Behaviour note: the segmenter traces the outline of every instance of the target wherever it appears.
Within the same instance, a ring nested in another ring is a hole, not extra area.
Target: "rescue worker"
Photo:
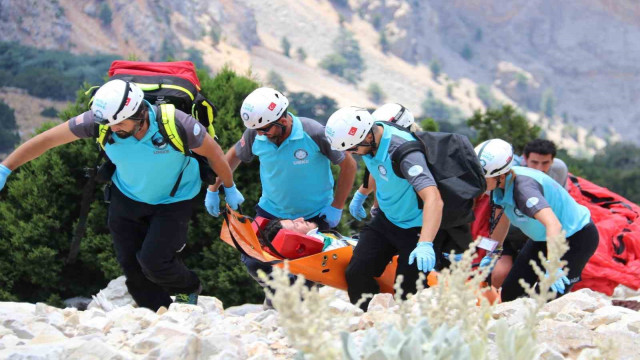
[[[380,276],[393,256],[399,255],[396,275],[403,275],[402,289],[405,296],[416,291],[416,283],[420,271],[428,272],[434,269],[436,262],[434,243],[437,234],[447,235],[439,232],[443,203],[435,181],[428,168],[424,154],[414,152],[407,155],[401,163],[400,168],[406,179],[396,176],[392,170],[391,155],[398,146],[407,141],[413,141],[412,134],[380,122],[376,122],[367,110],[356,107],[346,107],[335,112],[328,120],[325,130],[328,139],[334,149],[356,153],[361,156],[376,183],[376,194],[381,210],[360,232],[358,243],[346,271],[349,298],[352,303],[357,303],[364,294],[375,294],[379,292],[379,286],[374,278]],[[365,300],[360,306],[366,312],[369,301]],[[419,208],[417,194],[424,202],[423,208]]]
[[[495,211],[495,217],[491,220],[497,224],[492,236],[501,243],[506,235],[509,223],[519,228],[529,239],[516,258],[513,266],[503,283],[501,295],[503,301],[510,301],[526,294],[519,282],[521,278],[530,285],[536,284],[537,277],[530,263],[532,259],[540,266],[539,251],[546,253],[546,241],[553,241],[565,230],[569,249],[561,259],[567,261],[568,275],[564,276],[564,269],[557,269],[559,277],[552,287],[559,295],[570,291],[573,285],[579,281],[582,270],[598,246],[599,236],[588,209],[576,202],[560,184],[541,171],[517,166],[513,167],[513,147],[502,139],[492,139],[479,144],[475,149],[484,170],[487,183],[487,190],[492,191],[493,203],[503,209]]]
[[[317,223],[322,228],[333,228],[339,224],[345,202],[355,179],[356,164],[351,155],[332,149],[324,133],[324,126],[313,119],[296,116],[287,111],[290,102],[283,94],[273,88],[263,87],[255,90],[246,97],[240,110],[240,115],[246,128],[240,140],[225,155],[233,172],[241,162],[250,162],[256,155],[260,162],[260,179],[262,187],[262,194],[256,208],[256,216],[261,216],[268,219],[281,218],[293,219],[300,218]],[[252,277],[262,285],[258,277],[258,269],[270,274],[272,266],[242,254],[242,260]],[[206,201],[208,211],[213,215],[220,214],[218,190],[219,181],[208,189]],[[331,169],[331,163],[338,165],[340,170],[334,194],[334,181]]]
[[[375,121],[388,121],[397,124],[406,128],[411,132],[422,131],[420,127],[415,121],[413,114],[401,104],[393,103],[386,103],[378,108],[371,114]],[[350,214],[356,219],[362,222],[366,217],[366,212],[363,206],[365,200],[375,189],[375,182],[367,169],[365,169],[364,180],[365,181],[355,193],[350,203],[349,208]],[[374,192],[374,200],[370,212],[372,217],[376,215],[379,211],[378,203]]]
[[[526,144],[523,153],[522,157],[514,156],[514,166],[524,166],[544,172],[552,178],[565,188],[568,176],[568,169],[566,164],[560,159],[556,157],[556,145],[551,141],[543,139],[535,139]],[[503,251],[491,273],[491,284],[497,288],[501,287],[503,282],[513,265],[513,261],[520,251],[528,239],[517,227],[511,226],[503,245]]]
[[[108,126],[112,132],[104,151],[116,167],[112,177],[108,224],[119,264],[125,273],[127,289],[138,305],[155,311],[162,306],[168,307],[172,301],[170,294],[176,294],[176,301],[195,305],[202,286],[197,275],[183,264],[178,255],[186,245],[189,220],[192,212],[193,200],[200,192],[201,182],[197,161],[172,148],[159,132],[157,119],[160,115],[160,108],[145,101],[143,92],[136,84],[120,80],[111,80],[97,90],[90,110],[36,136],[27,141],[10,154],[0,166],[0,190],[11,172],[23,164],[38,157],[52,148],[84,138],[97,138],[98,124]],[[233,183],[232,173],[220,147],[197,120],[181,111],[175,110],[175,120],[185,129],[188,148],[206,158],[225,186],[226,202],[235,209],[245,199]],[[177,190],[171,195],[178,182]]]

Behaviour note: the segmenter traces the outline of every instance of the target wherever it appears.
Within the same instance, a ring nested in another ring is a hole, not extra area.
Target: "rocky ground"
[[[122,277],[111,282],[108,287],[96,295],[86,311],[80,311],[74,308],[60,309],[43,304],[11,303],[0,303],[0,359],[60,359],[75,358],[112,359],[287,359],[293,358],[297,351],[290,346],[284,331],[278,324],[278,313],[274,310],[263,310],[262,305],[249,304],[225,309],[220,301],[213,297],[201,296],[198,306],[172,304],[168,310],[162,309],[156,313],[146,309],[134,307]],[[612,298],[586,289],[575,292],[547,304],[539,316],[545,317],[537,326],[540,359],[592,359],[599,358],[640,359],[640,312],[632,309],[640,300],[640,293],[620,286]],[[370,326],[373,321],[384,321],[385,315],[397,310],[389,296],[377,296],[372,303],[369,312],[365,314],[348,303],[344,292],[323,288],[333,296],[331,307],[340,313],[351,316],[349,331],[357,332]],[[493,312],[494,319],[505,318],[513,328],[523,322],[524,309],[527,300],[522,299],[498,305]],[[612,305],[622,304],[628,307]]]

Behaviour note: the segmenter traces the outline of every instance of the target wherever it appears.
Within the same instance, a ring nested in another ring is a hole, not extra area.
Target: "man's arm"
[[[439,191],[436,186],[428,186],[417,192],[423,202],[423,221],[420,236],[418,242],[433,242],[434,239],[440,227],[442,216],[443,202]]]
[[[220,182],[224,183],[225,187],[229,187],[233,186],[233,174],[228,162],[226,161],[225,156],[221,148],[213,138],[208,135],[205,136],[201,146],[192,150],[198,154],[206,157],[210,165],[218,176]]]
[[[546,230],[546,235],[547,239],[556,238],[562,231],[562,226],[560,222],[550,207],[546,207],[537,212],[534,216],[534,218],[544,225]]]
[[[232,173],[235,171],[241,162],[240,158],[236,154],[235,146],[233,146],[227,152],[224,156],[224,158],[228,165]],[[218,176],[215,183],[211,185],[209,185],[208,190],[213,191],[217,191],[222,183],[222,177]]]
[[[69,122],[64,122],[28,140],[11,153],[2,163],[4,165],[11,170],[14,170],[25,163],[38,157],[47,151],[55,147],[80,139],[70,131]]]
[[[340,172],[338,177],[336,189],[332,206],[337,209],[343,209],[347,198],[353,186],[357,169],[355,161],[351,155],[346,152],[343,161],[338,164],[340,168]]]
[[[496,209],[496,217],[502,215],[499,220],[490,236],[492,240],[498,241],[498,248],[502,248],[505,239],[508,233],[510,225],[510,222],[507,216],[503,214],[504,210],[502,209]]]

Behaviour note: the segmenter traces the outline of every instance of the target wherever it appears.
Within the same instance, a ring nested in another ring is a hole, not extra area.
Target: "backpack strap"
[[[96,128],[97,127],[95,131],[96,135],[96,141],[100,147],[102,152],[103,151],[104,151],[107,143],[112,143],[113,141],[111,138],[112,131],[108,125],[102,125],[96,124]]]
[[[400,178],[404,179],[406,177],[402,174],[400,165],[403,159],[409,154],[415,152],[419,152],[425,155],[425,150],[422,143],[418,138],[418,141],[408,141],[400,145],[393,153],[391,157],[394,174]]]
[[[172,147],[183,154],[188,155],[188,149],[185,149],[186,139],[186,135],[182,126],[175,121],[175,113],[176,109],[173,104],[159,104],[159,114],[156,115],[156,120],[158,124],[159,130],[163,137],[168,140]]]

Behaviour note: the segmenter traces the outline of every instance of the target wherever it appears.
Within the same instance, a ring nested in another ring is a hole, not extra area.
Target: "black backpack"
[[[394,173],[401,178],[405,178],[400,169],[400,163],[407,154],[418,151],[424,154],[430,171],[435,180],[444,204],[441,224],[441,228],[448,228],[472,222],[474,218],[473,205],[475,198],[479,196],[486,191],[486,182],[484,172],[472,145],[467,137],[461,134],[438,132],[419,131],[411,133],[417,141],[408,141],[399,146],[394,152],[391,159]],[[383,123],[404,131],[409,132],[406,128],[387,122]],[[419,208],[423,207],[422,199],[418,196]]]

